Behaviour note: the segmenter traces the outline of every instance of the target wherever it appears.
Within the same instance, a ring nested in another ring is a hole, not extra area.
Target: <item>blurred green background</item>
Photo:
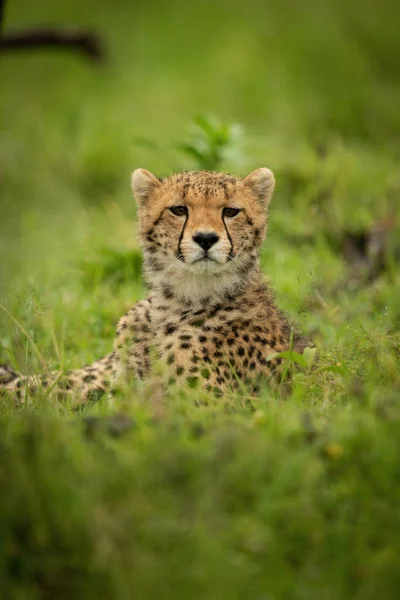
[[[400,419],[399,405],[400,240],[400,11],[396,0],[304,0],[168,2],[8,0],[3,31],[46,26],[72,27],[95,32],[105,48],[104,61],[92,62],[71,50],[0,52],[0,359],[26,371],[81,366],[111,349],[116,319],[145,293],[134,203],[130,190],[130,172],[142,166],[160,175],[210,165],[240,175],[264,165],[275,171],[278,186],[271,206],[269,232],[261,263],[277,292],[278,302],[317,343],[321,370],[295,374],[290,395],[265,389],[258,400],[228,398],[218,402],[175,390],[168,392],[161,413],[151,390],[134,389],[118,404],[88,407],[89,418],[111,418],[116,408],[131,416],[136,426],[123,440],[112,440],[107,419],[97,435],[66,407],[48,406],[48,398],[23,408],[2,400],[0,409],[0,590],[6,598],[160,598],[170,598],[356,599],[398,598],[400,545],[398,514]]]

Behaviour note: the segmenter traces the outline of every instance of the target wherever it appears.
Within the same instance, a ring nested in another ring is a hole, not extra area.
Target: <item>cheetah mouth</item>
[[[195,260],[193,264],[201,262],[217,262],[215,259],[208,255],[204,255],[204,256],[196,260]]]
[[[222,264],[216,259],[209,256],[204,256],[197,259],[190,263],[187,263],[188,270],[196,274],[201,275],[213,275],[219,273],[226,268],[226,264]]]
[[[218,255],[213,255],[213,253],[203,252],[199,257],[199,254],[192,256],[188,255],[184,261],[186,266],[189,270],[193,269],[197,273],[212,273],[218,271],[218,273],[221,269],[225,268],[227,263],[226,258]]]

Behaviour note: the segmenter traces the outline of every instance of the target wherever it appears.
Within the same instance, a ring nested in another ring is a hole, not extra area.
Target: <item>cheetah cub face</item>
[[[274,176],[268,168],[260,168],[243,179],[207,171],[179,173],[163,180],[158,179],[146,169],[136,169],[132,176],[132,186],[139,210],[141,236],[143,241],[146,274],[151,286],[172,286],[177,294],[183,298],[194,298],[231,292],[257,264],[259,251],[266,231],[267,208],[274,189]]]

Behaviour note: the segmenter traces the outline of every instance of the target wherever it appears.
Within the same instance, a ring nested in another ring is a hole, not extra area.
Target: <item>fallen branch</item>
[[[99,62],[103,59],[104,51],[101,43],[97,36],[91,33],[71,30],[45,28],[41,29],[29,30],[12,33],[3,33],[0,38],[0,52],[31,49],[72,49],[80,52],[84,54],[93,61]]]

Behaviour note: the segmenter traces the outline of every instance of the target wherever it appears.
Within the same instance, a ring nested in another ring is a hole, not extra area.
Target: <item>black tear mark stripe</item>
[[[162,216],[165,209],[162,209],[162,210],[158,217],[153,223],[153,227],[157,225],[160,221]]]
[[[227,236],[230,244],[230,250],[228,254],[228,260],[230,260],[229,257],[233,257],[234,255],[233,248],[233,244],[232,239],[229,232],[228,228],[225,221],[224,217],[222,217],[222,219]]]
[[[185,259],[181,251],[181,244],[184,234],[185,230],[188,220],[188,213],[187,213],[184,224],[183,225],[180,236],[179,236],[177,252],[177,258],[183,262],[185,262]]]

